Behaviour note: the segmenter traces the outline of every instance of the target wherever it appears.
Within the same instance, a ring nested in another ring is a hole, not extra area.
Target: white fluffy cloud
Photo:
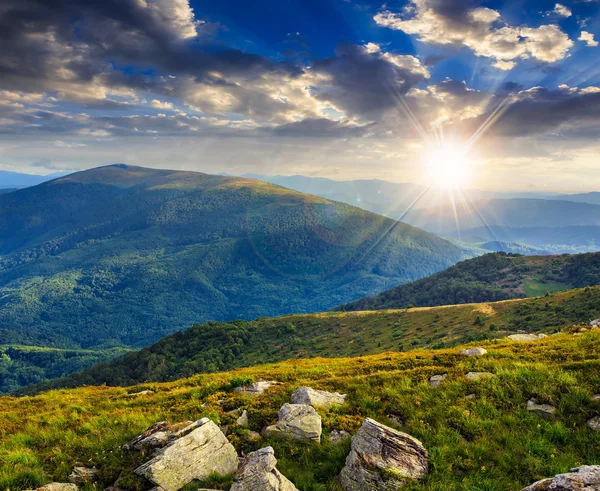
[[[572,12],[567,6],[557,3],[554,8],[553,12],[557,15],[561,17],[567,18],[571,16]]]
[[[586,31],[582,31],[580,36],[577,40],[585,42],[589,47],[596,47],[600,44],[595,39],[594,34]]]
[[[536,28],[513,26],[504,23],[499,12],[485,7],[465,8],[463,2],[462,7],[454,10],[445,8],[444,3],[437,0],[415,0],[400,14],[383,11],[374,16],[374,20],[379,25],[417,36],[418,41],[434,44],[467,46],[478,56],[486,57],[494,60],[494,66],[502,70],[512,69],[520,59],[532,57],[543,62],[554,62],[565,58],[573,43],[569,38],[558,26],[553,24],[543,25]]]

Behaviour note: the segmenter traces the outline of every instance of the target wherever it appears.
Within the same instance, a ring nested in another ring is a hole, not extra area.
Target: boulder
[[[340,476],[340,484],[345,491],[360,491],[364,490],[385,491],[396,490],[412,480],[419,479],[428,473],[428,455],[427,451],[418,440],[409,435],[383,425],[367,417],[357,433],[352,438],[351,450]]]
[[[430,387],[435,388],[439,386],[440,386],[441,382],[447,377],[447,374],[437,374],[439,375],[434,375],[429,379],[429,383]]]
[[[350,433],[344,430],[335,430],[335,429],[330,432],[329,436],[329,440],[333,443],[337,443],[347,438],[351,437]]]
[[[94,468],[90,468],[79,466],[75,466],[72,472],[68,478],[69,482],[73,483],[77,485],[81,485],[87,482],[94,482],[98,475],[98,470]]]
[[[312,406],[304,404],[289,404],[285,403],[281,408],[278,415],[278,420],[275,425],[267,427],[264,431],[265,435],[279,435],[299,440],[309,440],[319,442],[322,431],[322,425],[321,418]]]
[[[242,393],[253,396],[262,394],[271,387],[279,383],[275,381],[259,381],[253,383],[235,388],[234,391]]]
[[[51,483],[38,488],[37,487],[35,491],[77,491],[78,487],[72,483]],[[29,491],[33,491],[35,490],[27,490]]]
[[[600,490],[600,465],[594,465],[592,466],[582,466],[571,469],[569,473],[556,475],[554,478],[546,479],[537,482],[523,489],[522,491],[596,491]]]
[[[471,379],[469,380],[475,381],[483,379],[490,378],[494,377],[495,375],[489,372],[469,372],[466,374],[466,378]]]
[[[317,390],[307,387],[303,387],[298,389],[292,394],[291,399],[292,404],[306,404],[318,407],[328,408],[334,405],[343,405],[346,398],[346,394],[333,393],[321,390]]]
[[[274,455],[274,451],[272,447],[266,447],[251,453],[247,457],[243,459],[237,471],[231,491],[298,491],[292,482],[291,482],[276,469],[277,460]]]
[[[596,319],[592,321],[591,321],[589,325],[591,327],[600,327],[600,319]]]
[[[556,409],[554,406],[547,404],[540,404],[534,399],[530,399],[527,403],[527,410],[536,414],[546,419],[551,419],[555,416]]]
[[[588,428],[589,428],[594,431],[600,431],[600,416],[596,416],[588,421],[587,424]]]
[[[533,334],[515,334],[507,336],[507,339],[518,342],[531,342],[536,341],[541,338],[537,335]]]
[[[170,425],[163,421],[154,424],[132,440],[123,446],[123,450],[154,451],[165,446],[171,442],[186,435],[203,424],[203,420],[199,420],[194,422],[188,421],[174,425]]]
[[[191,481],[205,479],[214,473],[225,475],[234,473],[238,466],[239,461],[236,451],[216,424],[207,418],[203,418],[193,431],[173,441],[167,446],[157,451],[152,459],[136,469],[135,473],[146,478],[166,491],[176,491]]]
[[[249,420],[247,410],[244,410],[239,418],[237,418],[236,422],[239,426],[246,427],[246,429],[249,425]]]
[[[461,354],[468,356],[479,356],[483,355],[487,353],[487,350],[486,350],[482,348],[468,348],[470,349],[461,350],[460,353]]]

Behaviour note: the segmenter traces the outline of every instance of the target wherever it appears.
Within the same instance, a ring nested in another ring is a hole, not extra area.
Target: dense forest
[[[545,293],[600,284],[600,253],[591,253],[576,255],[546,256],[524,256],[500,252],[489,254],[461,262],[447,270],[411,283],[399,286],[372,297],[368,297],[334,308],[339,311],[372,310],[398,308],[405,308],[409,306],[430,306],[485,302],[544,295]]]

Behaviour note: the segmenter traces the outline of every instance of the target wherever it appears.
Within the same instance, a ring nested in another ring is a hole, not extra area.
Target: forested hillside
[[[421,348],[439,349],[471,341],[498,338],[520,331],[549,333],[578,324],[585,324],[600,316],[600,288],[586,288],[533,299],[403,310],[311,314],[259,319],[251,322],[242,321],[196,325],[191,329],[168,336],[153,345],[106,364],[100,364],[81,373],[25,390],[24,394],[52,388],[107,384],[124,386],[147,381],[167,381],[199,373],[216,371],[299,358],[357,356],[392,351],[405,351]]]
[[[169,333],[209,320],[224,320],[324,310],[341,303],[434,273],[462,259],[464,251],[444,240],[407,225],[343,204],[296,192],[256,180],[115,165],[73,174],[38,186],[0,195],[0,343],[67,348],[103,348],[107,345],[145,346]]]
[[[335,308],[340,311],[369,310],[458,304],[465,303],[484,302],[544,295],[548,292],[553,292],[582,287],[600,285],[600,253],[591,253],[575,255],[547,256],[523,256],[501,252],[489,254],[464,261],[444,271],[411,283],[399,286],[371,297],[367,297]]]

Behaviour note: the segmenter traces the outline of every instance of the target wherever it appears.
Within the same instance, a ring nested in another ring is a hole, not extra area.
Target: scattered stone
[[[561,474],[557,475],[553,478],[541,480],[523,489],[522,491],[595,491],[600,489],[600,465],[594,465],[592,466],[582,466],[571,469],[569,473]]]
[[[163,447],[172,441],[182,437],[188,434],[203,424],[201,419],[195,422],[188,421],[174,425],[170,425],[164,421],[159,422],[153,425],[129,442],[123,446],[123,450],[153,451]]]
[[[447,377],[447,374],[441,374],[439,375],[434,375],[429,379],[429,383],[430,387],[435,388],[439,386],[440,386],[441,382]]]
[[[588,332],[588,329],[586,328],[581,328],[577,331],[580,333],[583,333]]]
[[[475,400],[476,398],[476,394],[470,394],[466,396],[465,395],[465,399],[470,400]]]
[[[555,416],[556,409],[554,406],[547,404],[540,404],[534,399],[530,399],[527,403],[527,410],[536,414],[546,419],[551,419]]]
[[[262,394],[271,387],[279,383],[275,381],[259,381],[250,384],[235,388],[234,391],[254,396],[255,395],[260,395]]]
[[[249,430],[247,436],[248,434],[248,440],[251,442],[257,441],[261,439],[261,436],[259,432]]]
[[[317,390],[307,387],[303,387],[298,389],[292,394],[291,399],[292,404],[306,404],[318,407],[328,408],[334,405],[341,405],[345,404],[346,394],[333,393],[321,390]]]
[[[241,415],[236,421],[236,423],[240,426],[244,427],[248,427],[249,425],[249,420],[247,410],[244,410]]]
[[[548,337],[547,335],[543,333],[540,333],[537,335],[538,339],[543,339]]]
[[[98,470],[94,468],[89,468],[81,466],[75,466],[72,472],[68,478],[69,482],[77,485],[81,485],[87,482],[94,482],[98,475]]]
[[[242,408],[238,408],[230,411],[227,411],[226,414],[231,415],[236,415],[242,412]]]
[[[51,483],[38,488],[37,487],[35,491],[77,491],[78,489],[76,485],[72,483]],[[33,491],[35,490],[27,490],[29,491]]]
[[[231,491],[298,491],[296,487],[284,476],[276,469],[277,460],[274,455],[274,451],[272,447],[266,447],[257,451],[250,453],[241,463],[237,471]]]
[[[600,401],[600,394],[596,394],[592,396],[592,400],[595,401]]]
[[[591,327],[600,327],[600,319],[596,319],[592,321],[591,321],[589,325]]]
[[[479,356],[483,355],[487,353],[487,350],[486,350],[482,348],[468,348],[470,349],[461,350],[460,353],[461,354],[468,356]]]
[[[144,396],[154,395],[154,391],[150,390],[144,390],[139,392],[127,394],[127,397],[131,397]]]
[[[350,433],[344,430],[335,430],[335,429],[330,432],[329,436],[329,440],[333,443],[337,443],[347,438],[351,437]]]
[[[489,372],[468,372],[465,377],[473,381],[490,378],[494,377],[495,375]]]
[[[515,334],[507,336],[507,339],[518,342],[531,342],[536,341],[546,336],[542,334],[541,335],[529,334]]]
[[[591,430],[596,431],[600,431],[600,416],[596,416],[588,421],[587,425]]]
[[[428,473],[428,452],[418,440],[409,435],[383,425],[367,417],[352,440],[352,448],[340,476],[340,484],[345,491],[366,490],[391,491],[403,486],[410,480],[419,479]]]
[[[278,420],[276,424],[268,427],[264,430],[265,435],[279,435],[299,440],[309,440],[319,442],[322,431],[322,425],[321,418],[312,406],[305,404],[289,404],[285,403],[280,409],[278,415]]]
[[[157,451],[154,457],[134,471],[138,475],[145,477],[154,484],[161,487],[166,491],[176,491],[191,481],[205,479],[214,473],[225,475],[234,473],[238,466],[239,461],[236,451],[216,424],[207,418],[202,418],[194,430],[174,441],[169,445]]]

